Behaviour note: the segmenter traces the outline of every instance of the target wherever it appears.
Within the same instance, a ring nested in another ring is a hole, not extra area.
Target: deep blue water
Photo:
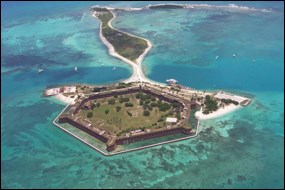
[[[155,81],[164,82],[169,78],[175,78],[182,84],[198,89],[213,90],[224,89],[253,96],[253,100],[249,106],[220,118],[201,122],[202,131],[198,138],[107,158],[52,125],[52,121],[65,106],[53,99],[42,97],[42,90],[48,85],[62,83],[78,83],[107,84],[128,78],[132,72],[128,65],[110,56],[107,50],[98,37],[98,22],[90,16],[89,8],[93,5],[105,5],[117,7],[141,7],[155,2],[1,2],[1,188],[224,188],[284,188],[284,2],[203,2],[212,5],[224,5],[233,4],[257,9],[247,10],[242,8],[216,7],[182,10],[127,12],[119,14],[113,25],[118,28],[149,39],[152,43],[153,47],[143,62],[143,67],[148,77]],[[37,74],[38,68],[44,68],[44,72]],[[78,73],[74,72],[74,66],[78,67]],[[202,2],[187,2],[197,4]],[[118,68],[113,71],[114,65]]]

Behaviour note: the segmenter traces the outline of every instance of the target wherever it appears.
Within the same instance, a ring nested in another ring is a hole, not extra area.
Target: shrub
[[[139,99],[144,95],[140,92],[141,93],[137,93],[136,96],[136,98]]]
[[[133,114],[128,111],[126,111],[129,116],[133,116],[131,115]]]
[[[150,112],[145,110],[143,113],[144,116],[150,116]]]
[[[101,104],[99,102],[95,105],[98,107],[100,107]]]
[[[116,109],[117,113],[118,112],[121,110],[121,106],[117,106]]]
[[[87,114],[87,118],[91,118],[93,115],[93,113],[92,112],[88,112]]]
[[[124,104],[126,105],[124,106],[129,107],[133,107],[133,104],[129,102],[128,102]]]
[[[147,98],[145,101],[145,104],[149,104],[150,102],[149,98],[148,100]]]
[[[129,98],[120,98],[119,101],[121,103],[130,101],[129,100]]]
[[[109,112],[109,109],[106,109],[105,112],[106,116]]]
[[[112,99],[108,101],[108,104],[113,105],[115,104],[115,100],[113,99]]]
[[[91,108],[92,110],[96,107],[95,103],[91,103]]]
[[[167,103],[162,103],[158,105],[159,110],[161,111],[165,111],[169,109],[170,109],[171,106]]]
[[[162,122],[163,120],[162,116],[158,121],[158,122]]]

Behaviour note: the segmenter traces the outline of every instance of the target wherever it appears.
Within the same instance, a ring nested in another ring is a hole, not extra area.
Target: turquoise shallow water
[[[1,188],[10,188],[164,188],[284,188],[284,44],[284,4],[279,2],[233,2],[238,5],[253,7],[260,9],[272,9],[272,12],[252,11],[243,11],[239,9],[219,8],[180,10],[132,12],[120,13],[114,23],[115,27],[149,39],[154,46],[142,64],[149,79],[162,82],[169,78],[177,78],[181,84],[200,89],[216,90],[221,89],[248,94],[254,98],[249,106],[220,118],[202,122],[203,129],[198,138],[111,157],[105,157],[52,125],[52,121],[65,106],[56,101],[42,97],[42,89],[49,84],[80,82],[85,83],[106,84],[127,78],[132,74],[128,65],[110,56],[98,37],[98,22],[91,17],[88,10],[95,2],[73,2],[45,3],[40,6],[36,3],[1,3]],[[148,2],[98,2],[97,4],[119,7],[126,6],[139,7],[149,4]],[[230,4],[232,2],[208,2],[214,5]],[[44,68],[44,72],[40,74],[36,73],[38,68]],[[74,66],[78,67],[79,73],[73,73]],[[20,17],[13,12],[23,13],[24,17]],[[116,71],[111,70],[116,65]]]

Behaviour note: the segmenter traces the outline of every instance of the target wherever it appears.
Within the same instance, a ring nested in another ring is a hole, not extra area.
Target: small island
[[[184,5],[176,4],[158,4],[156,5],[151,5],[147,7],[150,9],[182,9],[186,7]]]
[[[192,100],[171,91],[167,88],[162,88],[158,86],[146,83],[117,83],[119,84],[100,87],[84,87],[76,86],[77,92],[69,96],[77,97],[76,101],[71,104],[58,118],[58,123],[68,123],[84,131],[94,137],[105,143],[107,151],[114,151],[117,145],[125,144],[163,136],[181,133],[188,135],[195,135],[197,126],[191,126],[189,122],[190,111],[198,106],[194,98]],[[51,88],[45,91],[50,92]],[[79,94],[79,88],[81,91]]]
[[[145,39],[137,37],[115,29],[111,26],[111,22],[115,17],[114,13],[106,8],[94,7],[90,9],[93,11],[93,16],[94,16],[99,19],[100,23],[100,32],[102,33],[102,37],[106,39],[107,42],[111,44],[114,48],[115,52],[116,52],[123,57],[133,62],[136,62],[139,58],[145,52],[148,47],[148,43]]]
[[[149,6],[142,8],[127,8],[125,9],[105,7],[91,7],[92,15],[100,21],[100,27],[99,36],[103,43],[108,47],[110,55],[118,58],[132,66],[133,72],[131,77],[117,84],[100,86],[90,85],[62,85],[45,88],[44,96],[54,96],[60,100],[68,104],[62,112],[54,119],[53,124],[106,156],[132,151],[196,137],[199,133],[199,120],[216,118],[247,105],[251,102],[250,98],[220,91],[216,92],[207,92],[180,85],[177,80],[173,79],[165,80],[169,84],[155,82],[145,77],[141,67],[141,62],[152,46],[149,40],[139,37],[114,29],[110,23],[115,17],[114,11],[134,11],[146,9],[156,9],[191,8],[191,6],[186,6],[171,4],[160,4],[162,5]],[[127,150],[117,150],[120,146],[140,141],[161,137],[172,136],[176,138],[174,139]],[[92,139],[97,139],[104,144],[107,153],[102,150],[102,146],[99,148],[91,144],[73,131],[63,126],[69,124],[85,134],[91,135]],[[185,136],[177,138],[175,135],[181,135]]]

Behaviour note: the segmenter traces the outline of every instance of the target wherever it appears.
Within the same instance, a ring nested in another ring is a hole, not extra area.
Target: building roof
[[[166,122],[173,123],[177,122],[177,118],[175,118],[167,117],[166,120]]]

